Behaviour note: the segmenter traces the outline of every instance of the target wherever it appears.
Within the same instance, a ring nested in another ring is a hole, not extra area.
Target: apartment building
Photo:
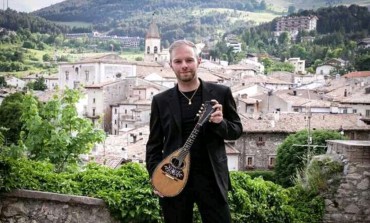
[[[292,17],[289,16],[285,17],[279,17],[276,23],[276,30],[277,32],[281,32],[288,31],[288,32],[295,31],[304,30],[309,31],[316,30],[318,17],[314,16],[294,16]]]

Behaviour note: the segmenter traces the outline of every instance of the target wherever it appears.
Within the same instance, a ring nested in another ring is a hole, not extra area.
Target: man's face
[[[187,82],[189,82],[195,78],[197,78],[196,76],[196,72],[200,62],[200,58],[197,58],[195,53],[193,49],[189,46],[185,45],[183,45],[176,48],[172,50],[170,65],[172,69],[176,75],[178,81]]]

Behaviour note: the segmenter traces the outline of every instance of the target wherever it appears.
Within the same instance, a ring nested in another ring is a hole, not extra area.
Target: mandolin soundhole
[[[173,157],[171,161],[172,165],[173,165],[177,168],[183,168],[184,166],[184,162],[181,161],[175,157],[174,159]]]

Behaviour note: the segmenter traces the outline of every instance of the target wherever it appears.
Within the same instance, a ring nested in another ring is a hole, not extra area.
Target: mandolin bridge
[[[163,172],[163,174],[172,179],[176,181],[179,180],[183,180],[184,178],[184,173],[182,169],[178,168],[177,168],[173,165],[170,163],[166,163],[168,164],[163,165],[161,169]]]

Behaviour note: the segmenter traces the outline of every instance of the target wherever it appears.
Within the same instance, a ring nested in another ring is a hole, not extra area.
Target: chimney
[[[345,89],[344,92],[344,97],[347,97],[347,89]]]

